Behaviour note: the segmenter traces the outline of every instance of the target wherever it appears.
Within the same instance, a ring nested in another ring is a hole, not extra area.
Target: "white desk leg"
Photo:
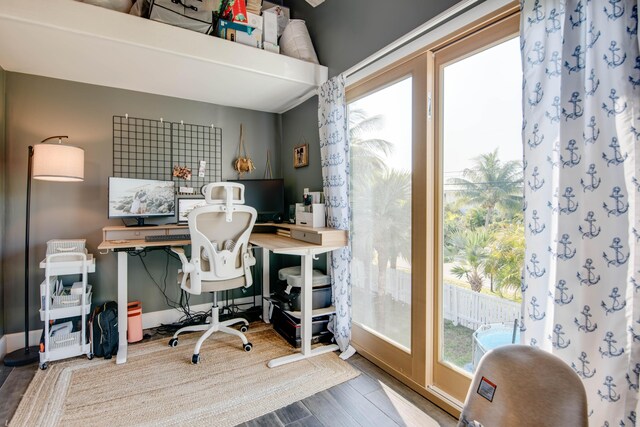
[[[303,279],[303,285],[301,289],[301,353],[306,356],[310,354],[311,350],[312,328],[312,282],[313,256],[308,254],[301,257],[301,275]]]
[[[124,251],[120,251],[118,254],[118,263],[117,267],[118,277],[118,322],[119,344],[116,360],[116,364],[122,364],[126,362],[127,358],[127,307],[128,265],[128,253]]]
[[[313,254],[307,254],[302,256],[301,267],[301,273],[303,277],[303,285],[301,289],[301,352],[269,361],[268,366],[272,368],[326,353],[338,350],[337,344],[327,345],[311,350],[312,328],[312,284]]]
[[[262,271],[262,292],[263,302],[262,300],[263,311],[262,318],[265,323],[270,323],[270,304],[264,299],[270,297],[270,250],[262,247],[262,256],[263,260]]]

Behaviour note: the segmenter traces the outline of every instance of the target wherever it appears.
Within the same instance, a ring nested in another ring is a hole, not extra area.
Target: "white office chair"
[[[545,351],[529,346],[516,344],[503,346],[486,353],[480,361],[466,399],[458,427],[509,427],[514,426],[523,427],[588,426],[587,397],[581,379],[562,359]]]
[[[179,272],[178,281],[182,289],[192,294],[200,294],[205,291],[214,293],[211,322],[208,324],[183,327],[175,333],[169,342],[170,347],[175,347],[178,342],[178,335],[183,332],[194,331],[206,331],[197,341],[191,363],[197,364],[200,360],[200,346],[213,333],[219,331],[240,337],[245,351],[251,351],[252,347],[243,333],[248,330],[248,321],[240,317],[220,322],[216,291],[250,287],[253,282],[250,267],[256,263],[248,244],[248,241],[257,217],[257,211],[252,207],[244,205],[244,186],[240,183],[209,183],[204,189],[206,206],[196,208],[188,214],[188,222],[191,239],[191,260],[187,259],[183,248],[172,248],[182,261],[182,268]],[[243,322],[239,331],[228,326]]]

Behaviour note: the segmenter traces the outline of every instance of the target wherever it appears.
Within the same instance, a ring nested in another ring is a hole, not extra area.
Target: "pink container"
[[[136,342],[142,340],[143,336],[142,323],[142,309],[141,302],[137,301],[127,303],[127,339],[128,343]]]

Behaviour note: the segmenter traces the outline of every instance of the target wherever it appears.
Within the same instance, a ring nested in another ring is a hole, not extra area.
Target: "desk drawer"
[[[317,233],[299,230],[291,230],[291,237],[294,239],[303,241],[316,244],[322,244],[322,238],[321,234]]]

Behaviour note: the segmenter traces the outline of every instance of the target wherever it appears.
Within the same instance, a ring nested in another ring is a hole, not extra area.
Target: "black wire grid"
[[[176,187],[193,187],[198,195],[201,186],[211,182],[218,182],[222,180],[222,129],[217,127],[163,121],[123,116],[113,116],[113,176],[142,179],[172,180],[176,182]],[[172,176],[175,166],[192,170],[190,180]],[[200,163],[206,161],[204,176],[199,176]]]

